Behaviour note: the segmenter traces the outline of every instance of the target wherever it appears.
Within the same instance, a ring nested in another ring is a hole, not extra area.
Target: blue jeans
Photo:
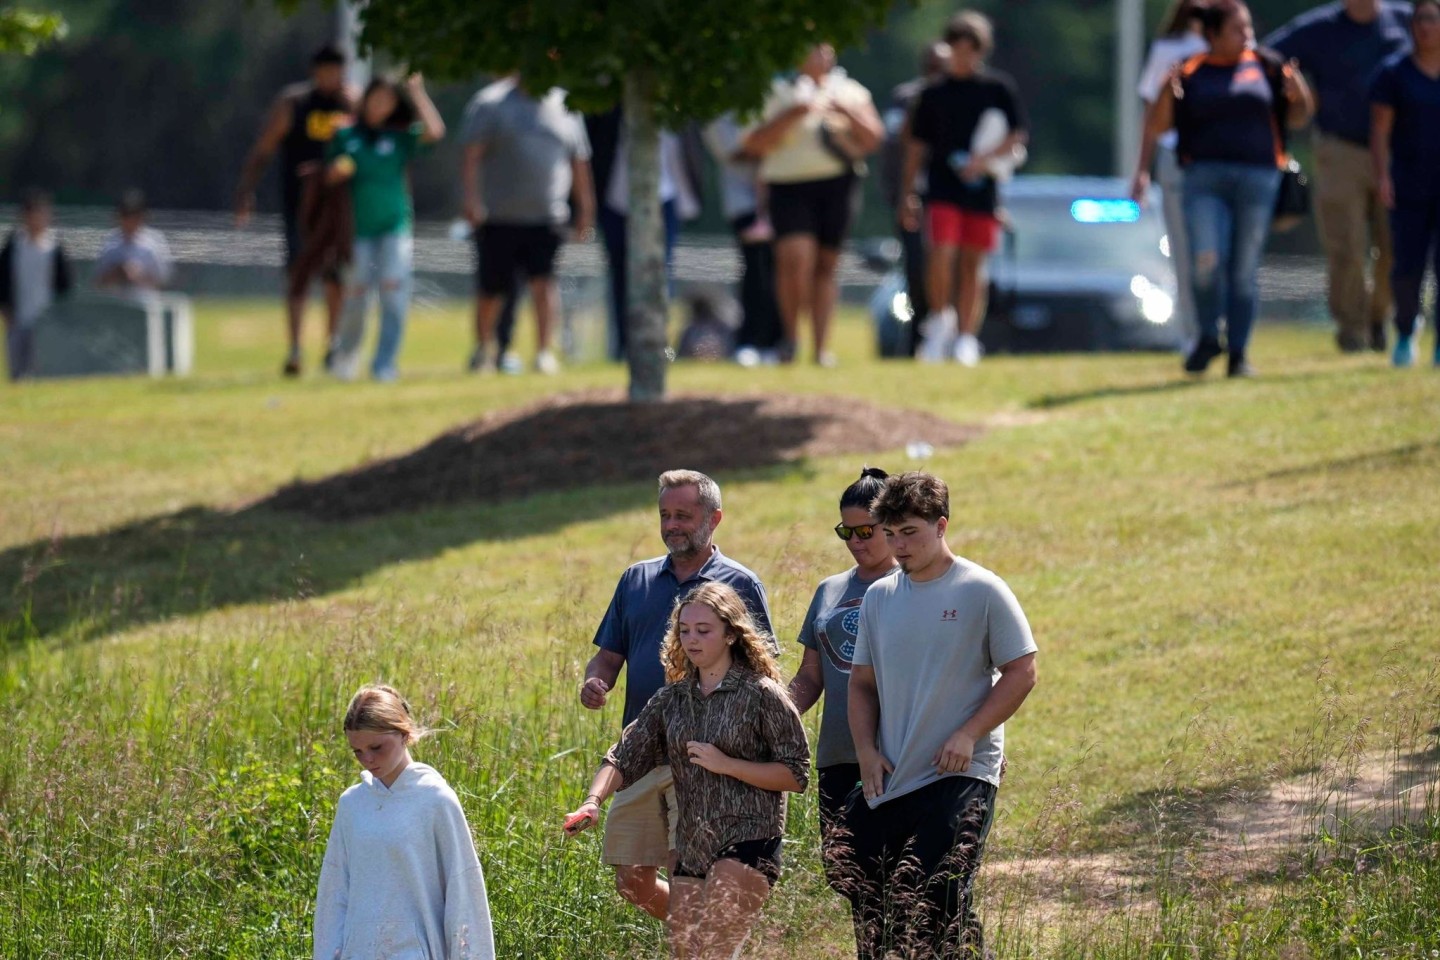
[[[22,326],[18,322],[7,330],[7,349],[9,364],[9,375],[11,380],[18,380],[34,375],[34,325]]]
[[[1392,277],[1397,335],[1403,337],[1413,337],[1421,307],[1421,292],[1428,260],[1433,254],[1436,277],[1440,280],[1440,188],[1432,187],[1427,197],[1426,191],[1397,192],[1396,205],[1389,213],[1394,254]]]
[[[1186,167],[1183,179],[1184,213],[1190,246],[1191,268],[1198,331],[1202,339],[1219,341],[1221,316],[1226,320],[1226,344],[1230,354],[1244,356],[1258,308],[1258,270],[1268,234],[1281,177],[1279,169],[1251,164],[1201,161]]]
[[[413,237],[408,231],[373,237],[357,237],[354,242],[353,257],[346,279],[346,300],[335,344],[339,362],[352,364],[364,338],[369,304],[378,287],[380,306],[380,332],[371,366],[371,374],[378,377],[394,376],[406,320],[412,287]]]

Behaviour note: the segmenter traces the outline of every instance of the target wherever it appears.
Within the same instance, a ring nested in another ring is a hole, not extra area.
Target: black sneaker
[[[328,373],[333,371],[337,352],[334,345],[329,345],[326,349],[323,360],[323,369]]]
[[[1224,352],[1217,339],[1211,338],[1202,338],[1186,358],[1183,365],[1185,372],[1193,374],[1201,374],[1205,372],[1211,361]]]
[[[1370,326],[1369,341],[1369,349],[1373,352],[1382,353],[1386,352],[1388,345],[1387,340],[1386,327],[1384,323],[1374,323]]]
[[[1231,354],[1228,359],[1227,374],[1228,378],[1248,378],[1256,376],[1256,372],[1243,354]]]
[[[1359,335],[1346,332],[1336,334],[1336,342],[1339,349],[1342,353],[1351,354],[1365,351],[1368,346],[1366,339]]]
[[[292,378],[299,377],[302,371],[302,363],[301,356],[297,351],[288,355],[282,367],[282,375],[288,378]]]

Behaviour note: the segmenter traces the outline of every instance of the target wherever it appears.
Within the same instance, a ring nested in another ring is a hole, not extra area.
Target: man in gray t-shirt
[[[464,146],[462,173],[466,216],[475,231],[479,258],[476,347],[469,364],[473,372],[492,370],[500,360],[494,341],[496,321],[507,298],[514,298],[520,274],[528,279],[537,315],[539,348],[535,366],[543,373],[556,373],[559,365],[549,347],[560,309],[552,271],[564,231],[573,218],[575,238],[586,239],[594,223],[594,191],[589,169],[590,147],[582,119],[565,107],[565,91],[553,88],[538,99],[525,90],[516,74],[483,88],[467,106],[462,135]]]
[[[953,554],[944,540],[949,518],[948,490],[942,480],[921,472],[891,478],[871,508],[901,565],[901,573],[877,582],[867,591],[861,611],[849,686],[849,718],[863,785],[845,809],[856,863],[849,892],[861,958],[887,956],[893,950],[946,957],[967,950],[983,956],[983,930],[971,904],[971,887],[990,827],[1003,764],[1003,724],[1020,706],[1035,684],[1036,644],[1016,598],[997,575]]]

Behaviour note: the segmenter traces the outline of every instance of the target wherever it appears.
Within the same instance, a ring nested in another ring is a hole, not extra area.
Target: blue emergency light
[[[1071,205],[1070,210],[1072,218],[1079,223],[1091,224],[1114,223],[1133,223],[1140,219],[1140,205],[1133,200],[1114,198],[1083,198],[1075,200]]]

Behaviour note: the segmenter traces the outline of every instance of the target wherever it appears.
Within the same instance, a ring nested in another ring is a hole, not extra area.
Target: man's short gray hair
[[[721,492],[719,485],[709,476],[694,470],[679,469],[663,472],[659,478],[659,491],[662,495],[666,490],[686,486],[694,486],[703,505],[712,513],[722,510]]]

